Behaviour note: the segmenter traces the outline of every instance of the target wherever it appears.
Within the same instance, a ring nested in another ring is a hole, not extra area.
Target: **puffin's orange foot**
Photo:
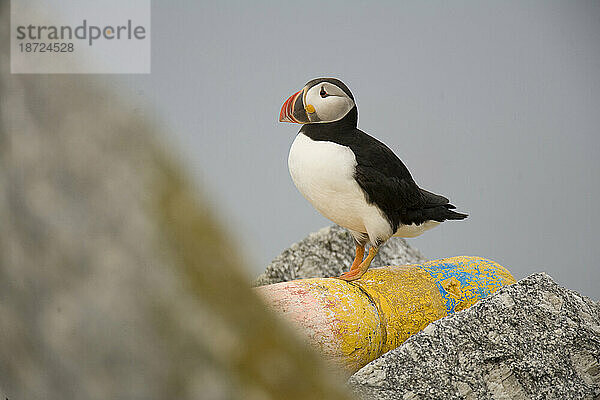
[[[366,271],[361,271],[361,270],[357,268],[347,271],[337,278],[348,282],[353,281],[359,279],[363,276]]]
[[[361,278],[365,273],[368,269],[373,259],[378,251],[378,247],[370,247],[368,256],[356,267],[354,262],[350,270],[344,273],[337,278],[347,281],[353,281]],[[358,248],[357,250],[357,258],[358,256]]]

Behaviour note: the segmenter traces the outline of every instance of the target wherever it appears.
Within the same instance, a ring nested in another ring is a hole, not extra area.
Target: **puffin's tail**
[[[439,222],[442,222],[446,220],[462,220],[468,217],[468,214],[460,213],[453,210],[457,207],[449,203],[449,200],[443,196],[435,194],[424,189],[420,189],[426,203],[425,207],[422,211],[425,218]]]
[[[448,203],[444,217],[447,220],[462,220],[468,217],[468,214],[466,214],[458,212],[451,210],[455,208],[456,207]]]
[[[439,222],[443,222],[447,220],[462,220],[468,217],[468,214],[461,213],[454,211],[455,207],[454,205],[447,203],[449,204],[430,206],[421,210],[421,218],[425,221],[430,220]]]

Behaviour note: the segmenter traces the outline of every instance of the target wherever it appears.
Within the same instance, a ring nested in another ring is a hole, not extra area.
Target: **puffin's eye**
[[[320,95],[323,99],[324,98],[330,95],[325,91],[324,86],[322,86],[320,91]]]

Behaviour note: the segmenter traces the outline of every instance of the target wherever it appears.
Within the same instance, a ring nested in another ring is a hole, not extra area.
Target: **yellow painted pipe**
[[[462,256],[431,261],[421,264],[370,269],[360,280],[349,282],[333,278],[321,278],[305,279],[264,286],[256,289],[275,311],[291,321],[305,333],[308,341],[333,363],[352,373],[384,353],[397,347],[409,337],[425,328],[428,324],[447,315],[466,308],[505,285],[511,284],[516,281],[505,268],[492,261],[483,258]]]

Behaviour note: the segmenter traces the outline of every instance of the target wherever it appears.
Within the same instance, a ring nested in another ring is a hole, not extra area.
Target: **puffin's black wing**
[[[347,138],[347,144],[355,154],[357,162],[355,178],[359,185],[364,190],[368,201],[378,206],[387,216],[395,233],[399,224],[420,224],[430,220],[442,222],[448,219],[465,219],[467,215],[452,211],[455,207],[444,197],[419,188],[406,167],[402,162],[387,146],[376,139],[355,128],[355,132]]]

